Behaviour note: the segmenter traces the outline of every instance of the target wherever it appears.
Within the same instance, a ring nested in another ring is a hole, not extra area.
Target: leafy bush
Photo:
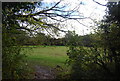
[[[71,41],[69,41],[67,47],[68,45],[69,49],[67,52],[68,57],[69,55],[69,59],[67,61],[68,64],[72,66],[71,73],[71,77],[69,78],[74,79],[80,79],[84,80],[89,79],[94,79],[98,80],[105,79],[103,80],[109,79],[113,79],[115,78],[113,73],[112,70],[114,71],[114,63],[111,63],[109,57],[109,52],[107,49],[105,52],[104,48],[100,47],[98,43],[98,45],[96,44],[93,45],[93,47],[87,47],[76,45],[79,43],[76,43],[80,41],[78,39],[77,41],[77,36],[75,35],[73,35]]]
[[[19,79],[28,78],[28,73],[29,69],[26,69],[29,67],[25,65],[26,61],[25,62],[25,57],[26,57],[24,53],[21,52],[22,49],[21,48],[17,43],[16,39],[13,33],[10,33],[13,31],[9,32],[11,31],[8,32],[4,27],[3,29],[3,33],[2,37],[3,35],[2,42],[2,69],[3,67],[2,74],[2,78],[5,79]]]

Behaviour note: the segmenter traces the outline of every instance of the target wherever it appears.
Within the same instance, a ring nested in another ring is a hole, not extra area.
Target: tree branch
[[[68,11],[60,10],[59,7],[55,7],[63,0],[60,0],[60,1],[55,4],[55,5],[48,9],[44,10],[42,10],[38,12],[32,14],[24,15],[16,15],[14,16],[21,17],[27,17],[25,18],[30,17],[36,16],[42,14],[44,15],[42,16],[47,15],[47,17],[57,16],[68,19],[86,19],[84,18],[74,17],[74,15],[70,15],[75,11],[75,9],[80,7],[77,6],[73,9]],[[62,12],[62,14],[54,13],[49,13],[46,11],[51,11],[49,10]],[[53,19],[59,21],[57,19],[51,18]],[[78,14],[78,16],[79,16],[79,15]],[[71,16],[71,17],[70,18],[70,16]]]
[[[108,6],[103,4],[102,4],[94,0],[92,1],[102,6]]]
[[[113,75],[113,74],[105,65],[104,66],[102,62],[101,64],[98,62],[95,63],[97,64],[101,67],[109,74]]]
[[[68,32],[63,30],[62,30],[52,24],[48,24],[44,22],[40,21],[37,19],[33,17],[33,19],[39,22],[45,23],[42,25],[46,26],[45,25],[49,27],[52,27],[58,30],[64,32]]]
[[[88,26],[82,23],[78,20],[76,20],[78,23],[88,28],[90,28]]]
[[[54,20],[62,22],[67,21],[65,20],[59,20],[54,18],[50,16],[47,16],[50,18]]]
[[[28,16],[32,17],[37,15],[42,14],[53,9],[54,8],[61,2],[61,0],[58,2],[52,7],[48,9],[44,10],[41,11],[33,14],[23,15],[16,15],[14,16],[23,17],[28,17]]]

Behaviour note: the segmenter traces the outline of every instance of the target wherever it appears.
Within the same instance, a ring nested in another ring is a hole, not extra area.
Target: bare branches
[[[64,22],[66,20],[62,20],[56,19],[50,16],[47,16],[50,18],[57,21]]]
[[[48,26],[56,29],[63,32],[68,32],[63,30],[62,30],[52,24],[48,24],[46,23],[44,24]]]
[[[53,8],[57,8],[55,7],[62,1],[60,0],[60,1],[55,4],[55,5],[48,9],[39,11],[39,12],[31,14],[25,15],[15,15],[21,17],[26,17],[30,16],[30,17],[34,16],[45,13],[45,12],[55,9]]]
[[[84,19],[86,18],[81,18],[79,15],[75,15],[78,17],[76,17],[73,15],[76,10],[78,9],[80,5],[78,5],[74,8],[71,10],[67,10],[69,11],[64,10],[64,8],[60,9],[60,7],[57,7],[60,3],[62,0],[61,0],[58,2],[53,6],[45,10],[44,9],[40,11],[35,13],[31,13],[26,15],[16,15],[14,16],[21,17],[30,17],[37,16],[41,14],[43,14],[43,16],[45,16],[57,21],[61,21],[52,17],[54,16],[54,17],[58,16],[63,18],[64,19]],[[47,11],[52,11],[52,13],[51,13]],[[57,13],[57,11],[58,11],[58,12]]]
[[[88,26],[82,23],[78,20],[76,20],[78,23],[88,28]]]
[[[61,0],[58,2],[52,7],[48,9],[40,11],[40,12],[33,14],[31,14],[31,16],[35,16],[46,12],[51,10],[57,6],[61,1]]]
[[[20,15],[22,14],[15,14],[15,16],[13,16],[17,19],[20,19],[26,21],[35,25],[36,24],[40,25],[39,26],[41,29],[41,27],[45,28],[49,28],[47,29],[51,28],[52,30],[52,28],[58,30],[62,32],[66,32],[68,31],[61,30],[58,25],[56,26],[53,21],[57,22],[58,23],[66,21],[70,19],[72,20],[85,19],[89,17],[81,17],[79,13],[77,13],[78,8],[79,10],[80,4],[76,5],[74,8],[70,9],[69,8],[67,9],[65,4],[65,6],[63,5],[62,7],[58,5],[60,4],[62,0],[60,0],[60,1],[53,5],[53,6],[46,9],[47,8],[43,9],[39,9],[41,10],[36,12],[23,15],[24,14]],[[40,29],[36,27],[32,28],[36,31],[36,29]],[[49,21],[51,22],[53,23],[49,23]],[[38,23],[43,23],[41,24]],[[48,19],[48,23],[47,21]]]
[[[103,4],[102,4],[94,0],[92,1],[102,6],[108,6]]]
[[[52,24],[49,24],[45,22],[40,21],[37,19],[33,17],[34,20],[39,22],[43,23],[43,25],[47,27],[51,27],[63,32],[68,32],[63,30],[62,30]]]

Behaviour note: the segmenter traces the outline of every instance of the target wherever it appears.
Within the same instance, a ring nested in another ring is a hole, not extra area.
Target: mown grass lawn
[[[68,60],[68,57],[66,53],[66,52],[68,48],[64,46],[25,46],[24,48],[24,52],[25,51],[27,56],[28,64],[32,66],[38,65],[50,67],[56,67],[56,65],[60,65],[62,67],[66,67],[65,62],[67,58]]]

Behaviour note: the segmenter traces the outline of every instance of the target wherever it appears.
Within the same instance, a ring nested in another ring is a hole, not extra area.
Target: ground
[[[55,79],[56,76],[55,75],[53,70],[49,68],[41,66],[36,65],[35,67],[36,71],[35,69],[35,74],[34,78],[37,79]]]
[[[65,71],[62,67],[58,65],[54,68],[42,66],[37,65],[33,68],[35,69],[34,79],[56,79],[57,75],[60,73]]]

